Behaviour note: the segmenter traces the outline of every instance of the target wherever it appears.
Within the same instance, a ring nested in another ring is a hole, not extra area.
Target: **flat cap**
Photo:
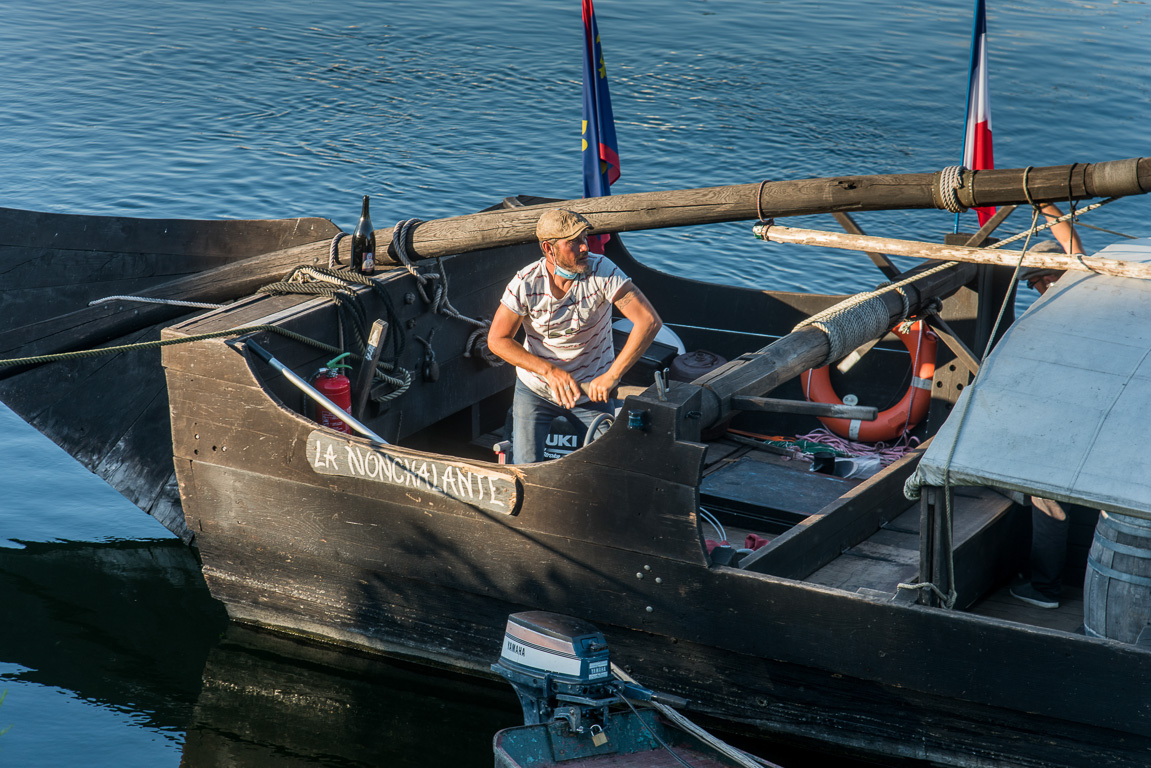
[[[537,239],[541,241],[547,240],[568,239],[577,237],[591,227],[590,223],[580,214],[562,209],[549,209],[542,214],[538,220],[536,230]]]
[[[1064,254],[1065,252],[1063,247],[1058,241],[1049,239],[1038,242],[1032,245],[1028,252],[1041,253],[1051,253]]]
[[[1020,269],[1019,280],[1030,284],[1042,277],[1050,275],[1061,275],[1063,270],[1031,267]],[[1042,240],[1029,249],[1029,253],[1051,253],[1064,254],[1065,252],[1061,244],[1054,240]]]

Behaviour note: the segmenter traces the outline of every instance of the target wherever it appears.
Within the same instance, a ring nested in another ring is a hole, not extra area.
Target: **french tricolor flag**
[[[994,169],[991,119],[988,89],[986,41],[987,32],[985,0],[976,0],[976,4],[969,80],[963,165],[970,170]],[[981,226],[995,214],[994,207],[975,208]]]

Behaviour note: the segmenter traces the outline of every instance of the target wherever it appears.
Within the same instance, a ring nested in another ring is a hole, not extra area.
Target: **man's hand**
[[[590,400],[594,402],[608,402],[611,397],[612,393],[619,384],[619,378],[609,371],[597,377],[587,384],[587,393]]]
[[[522,319],[501,303],[497,310],[488,334],[488,346],[492,352],[512,365],[531,371],[545,379],[556,401],[565,408],[571,409],[582,395],[579,383],[567,372],[528,352],[514,337],[521,325]]]
[[[566,409],[571,409],[582,395],[580,385],[568,372],[556,367],[551,367],[544,376],[556,401]]]

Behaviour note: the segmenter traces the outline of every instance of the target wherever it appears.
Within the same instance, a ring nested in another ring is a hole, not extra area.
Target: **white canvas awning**
[[[983,364],[976,381],[963,392],[955,408],[930,445],[908,485],[909,492],[922,485],[943,486],[945,468],[950,464],[949,481],[952,486],[991,486],[1151,519],[1151,281],[1068,272],[1017,320]],[[1151,262],[1151,239],[1140,239],[1107,247],[1098,256],[1129,261]]]

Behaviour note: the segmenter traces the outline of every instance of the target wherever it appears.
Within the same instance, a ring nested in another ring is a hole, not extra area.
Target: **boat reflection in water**
[[[228,622],[222,606],[210,597],[192,550],[174,539],[101,543],[21,542],[23,548],[0,548],[0,587],[6,615],[21,619],[5,622],[0,637],[0,661],[5,667],[1,685],[11,693],[3,707],[3,727],[13,726],[0,742],[6,765],[43,765],[57,726],[40,720],[62,720],[60,692],[99,710],[127,714],[133,733],[142,728],[184,743],[179,764],[191,768],[290,766],[491,766],[493,734],[523,722],[522,710],[511,688],[503,680],[478,678],[383,657],[314,644]],[[109,732],[107,719],[76,717],[76,709],[69,709],[66,729],[117,760],[138,749],[138,737],[123,730]],[[757,741],[737,741],[741,746],[790,766],[802,764],[795,753]],[[54,703],[47,712],[29,707],[28,687],[40,686]]]
[[[6,765],[41,765],[56,731],[48,723],[35,721],[33,688],[39,686],[51,702],[82,700],[97,713],[111,711],[127,715],[132,732],[141,727],[177,740],[186,731],[181,764],[192,768],[337,765],[442,766],[491,766],[491,735],[523,721],[515,696],[505,683],[464,677],[422,666],[298,643],[294,640],[229,624],[222,606],[210,597],[192,551],[175,539],[102,543],[28,542],[21,548],[0,548],[0,586],[7,620],[0,635],[0,661],[6,665],[0,688],[10,691],[3,708],[3,727],[12,726],[1,742]],[[97,714],[77,720],[70,708],[68,731],[96,730],[92,737],[110,752],[133,748],[138,737],[125,731],[108,734],[108,721]],[[62,719],[60,703],[49,708],[47,719]]]
[[[22,548],[0,547],[0,584],[5,620],[0,622],[0,662],[11,666],[0,679],[0,687],[13,686],[3,708],[4,727],[12,725],[2,744],[5,764],[42,764],[53,737],[48,723],[38,721],[30,710],[43,700],[34,692],[55,689],[73,695],[96,709],[128,714],[133,724],[163,732],[182,731],[198,695],[200,675],[208,652],[228,623],[224,610],[209,596],[194,555],[179,540],[98,542],[17,542]],[[69,709],[69,731],[90,727],[89,721]],[[62,705],[56,704],[40,714],[50,720],[59,717]],[[117,737],[101,733],[102,744]]]
[[[293,639],[232,625],[209,654],[202,678],[202,687],[186,737],[182,765],[197,768],[325,765],[450,766],[491,766],[491,736],[502,728],[520,723],[521,715],[514,694],[501,682],[487,681],[400,662],[297,642]]]

